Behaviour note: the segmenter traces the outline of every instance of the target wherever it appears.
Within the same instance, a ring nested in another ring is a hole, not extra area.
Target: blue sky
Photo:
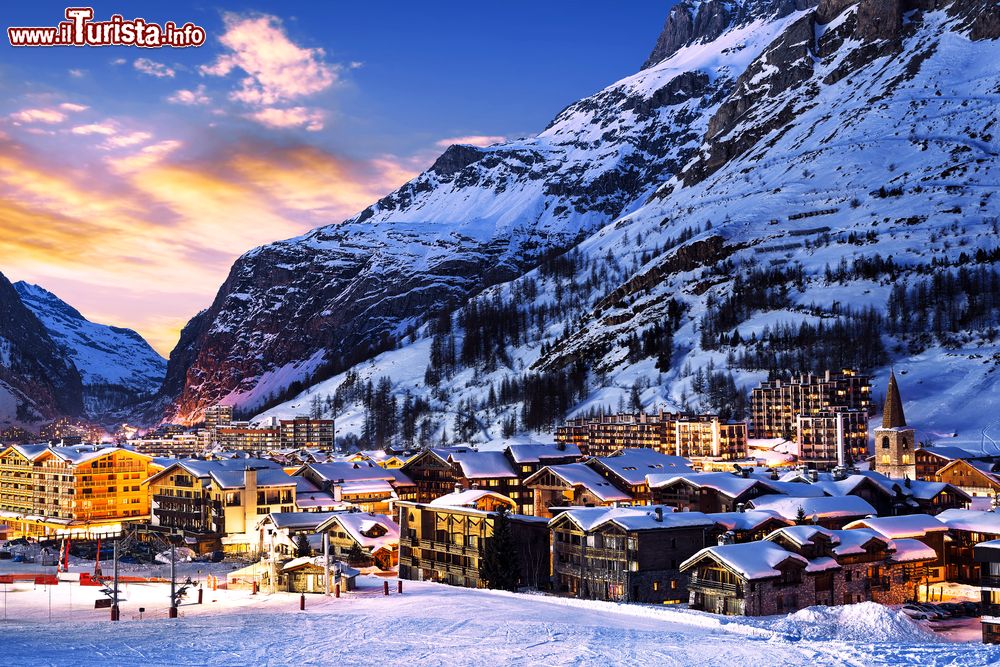
[[[453,139],[482,144],[538,132],[566,105],[636,71],[653,46],[670,4],[669,0],[448,2],[225,3],[95,3],[95,19],[104,21],[114,13],[158,23],[190,21],[207,29],[206,45],[189,49],[87,48],[13,48],[2,38],[0,126],[0,270],[13,279],[26,279],[49,288],[96,320],[137,328],[163,352],[169,351],[183,322],[209,303],[235,257],[252,247],[345,219],[422,170]],[[64,4],[33,2],[5,6],[4,26],[53,26],[63,19]]]

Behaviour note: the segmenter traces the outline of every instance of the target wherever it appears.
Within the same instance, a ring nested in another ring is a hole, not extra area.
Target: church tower
[[[891,478],[903,478],[916,479],[915,455],[915,430],[907,427],[897,383],[893,372],[891,372],[887,389],[882,425],[875,430],[875,470],[884,474]]]

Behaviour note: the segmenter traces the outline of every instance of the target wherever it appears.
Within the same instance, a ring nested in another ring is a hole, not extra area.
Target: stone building
[[[582,508],[566,510],[551,520],[549,526],[552,537],[553,581],[556,590],[581,598],[629,602],[653,603],[680,602],[687,599],[687,577],[680,570],[680,563],[707,544],[709,531],[716,525],[712,518],[698,512],[672,512],[672,508],[659,506],[644,507]]]
[[[916,454],[915,430],[907,426],[898,387],[894,373],[890,373],[881,427],[875,429],[874,469],[891,478],[916,480]]]
[[[914,539],[889,540],[867,530],[828,530],[818,526],[802,525],[779,529],[762,541],[737,544],[723,544],[703,549],[682,564],[681,569],[689,574],[690,604],[692,608],[728,615],[769,615],[786,613],[817,604],[832,605],[849,604],[867,600],[888,604],[899,604],[915,597],[925,563],[935,560],[934,550]]]

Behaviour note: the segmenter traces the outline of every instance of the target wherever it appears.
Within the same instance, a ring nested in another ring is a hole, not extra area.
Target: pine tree
[[[299,557],[306,557],[312,555],[312,549],[309,543],[308,536],[304,533],[299,533],[295,539],[296,549],[296,555]]]
[[[796,517],[796,525],[805,525],[807,522],[806,514],[804,508],[800,505],[797,512]]]
[[[486,540],[479,572],[480,578],[487,588],[516,592],[519,578],[518,556],[506,508],[501,508],[496,514],[494,518],[493,536]]]

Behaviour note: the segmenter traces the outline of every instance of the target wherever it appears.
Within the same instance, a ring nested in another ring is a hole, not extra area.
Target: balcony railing
[[[694,589],[708,589],[714,591],[733,593],[739,597],[743,597],[743,589],[741,585],[728,582],[721,582],[713,580],[696,577],[692,577],[689,582],[689,588]]]
[[[981,578],[981,586],[984,588],[1000,589],[1000,575],[992,575],[984,573]]]

